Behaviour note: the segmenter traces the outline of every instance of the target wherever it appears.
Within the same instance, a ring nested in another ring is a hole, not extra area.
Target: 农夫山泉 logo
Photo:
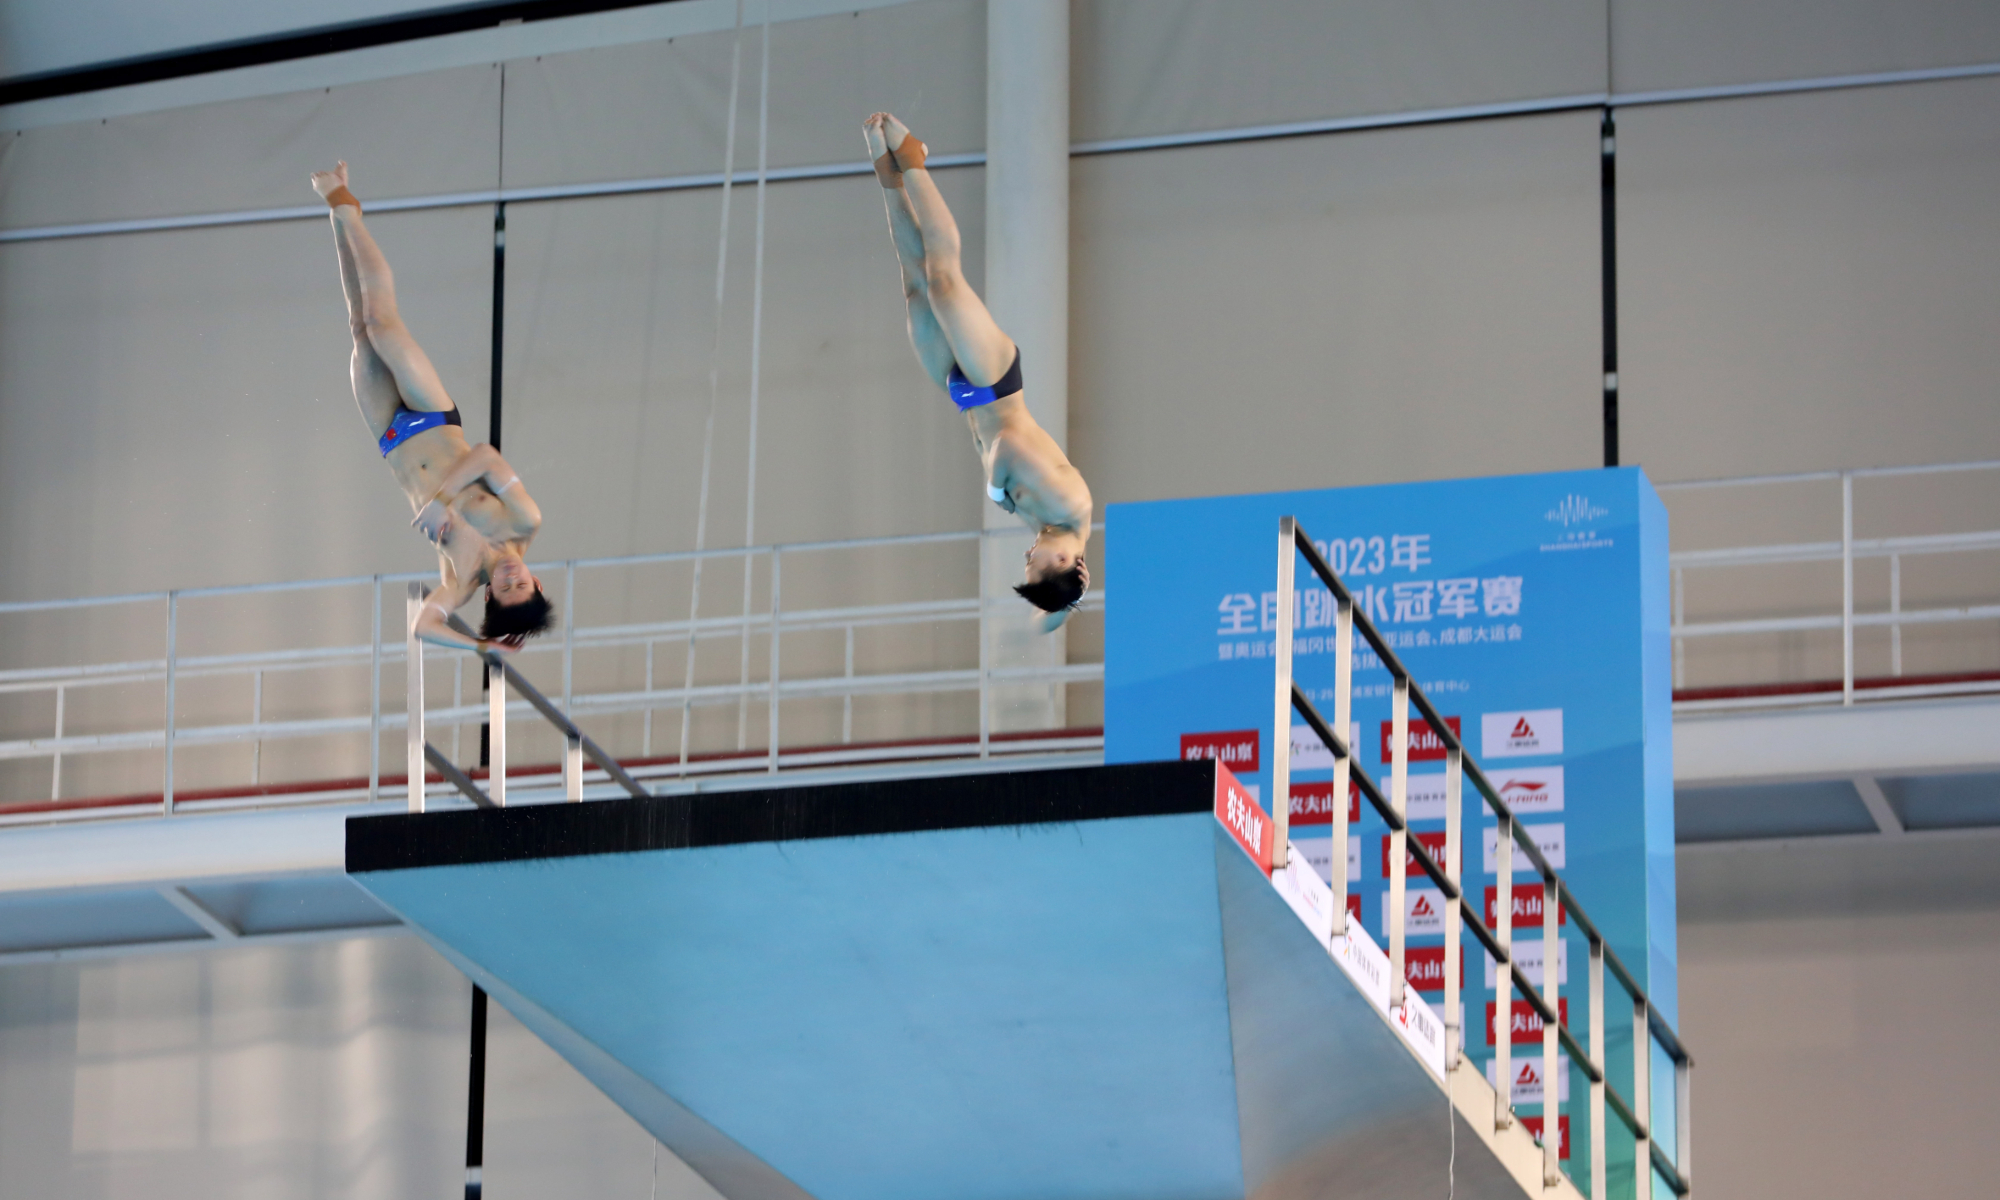
[[[1445,984],[1445,948],[1441,946],[1407,947],[1405,951],[1406,977],[1410,985],[1421,991],[1443,991]],[[1459,984],[1463,986],[1465,975],[1465,960],[1462,954],[1459,963]]]
[[[1543,1038],[1544,1023],[1539,1013],[1530,1002],[1523,1000],[1512,1001],[1511,1044],[1539,1043]],[[1495,1002],[1487,1002],[1486,1007],[1486,1045],[1495,1045],[1497,1008]],[[1567,997],[1559,999],[1557,1009],[1559,1020],[1566,1026],[1569,1021]]]
[[[1180,735],[1180,757],[1183,761],[1212,760],[1220,762],[1231,770],[1249,773],[1259,771],[1259,731],[1247,730],[1195,733],[1188,733]]]
[[[1214,814],[1239,845],[1267,875],[1271,871],[1273,831],[1270,821],[1258,803],[1235,778],[1226,766],[1217,765]]]
[[[1512,928],[1519,930],[1528,927],[1539,927],[1543,920],[1545,889],[1540,885],[1515,886],[1512,890]],[[1498,888],[1493,885],[1485,888],[1484,909],[1484,920],[1489,928],[1497,928]],[[1558,904],[1557,911],[1558,926],[1566,924],[1566,911]]]
[[[1563,754],[1563,709],[1524,710],[1483,714],[1481,719],[1482,759]]]
[[[1446,758],[1447,748],[1445,743],[1431,728],[1427,722],[1420,720],[1411,720],[1408,725],[1408,762],[1442,761]],[[1380,762],[1386,765],[1391,762],[1393,750],[1393,722],[1385,719],[1381,722],[1379,752]],[[1444,720],[1455,739],[1461,732],[1460,717],[1447,715]]]
[[[1405,835],[1420,842],[1435,864],[1444,865],[1446,835],[1443,831],[1429,832],[1412,832]],[[1386,879],[1390,874],[1390,845],[1394,835],[1382,835],[1380,839],[1381,859],[1381,875]],[[1405,876],[1428,877],[1413,854],[1405,851]]]
[[[1331,825],[1333,812],[1332,781],[1315,782],[1295,783],[1291,785],[1290,821],[1293,826]],[[1350,782],[1349,789],[1347,823],[1352,824],[1358,821],[1358,786]]]
[[[1559,1158],[1567,1160],[1570,1156],[1570,1115],[1559,1115]],[[1537,1138],[1542,1137],[1543,1119],[1538,1116],[1516,1115],[1524,1129]]]

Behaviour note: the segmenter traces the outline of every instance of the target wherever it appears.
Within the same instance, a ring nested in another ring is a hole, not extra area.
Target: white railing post
[[[1348,754],[1336,757],[1330,802],[1332,814],[1330,829],[1332,836],[1330,862],[1334,936],[1347,936],[1349,880],[1347,865],[1347,851],[1350,834],[1348,816],[1352,783],[1352,755],[1359,751],[1350,743]],[[1352,661],[1353,653],[1354,609],[1350,600],[1337,601],[1335,637],[1335,688],[1332,725],[1339,738],[1351,741]]]
[[[61,744],[64,732],[65,716],[66,688],[59,683],[55,689],[56,703],[54,736],[56,744],[52,754],[52,776],[51,801],[60,800],[62,755]]]
[[[1851,706],[1854,700],[1854,591],[1853,568],[1854,558],[1852,473],[1844,471],[1840,475],[1842,496],[1842,607],[1841,614],[1842,636],[1842,705]]]
[[[1674,635],[1672,642],[1674,687],[1678,689],[1686,687],[1686,639],[1679,634],[1685,622],[1685,567],[1673,567],[1672,572],[1671,625]]]
[[[1561,1012],[1559,997],[1560,938],[1558,928],[1560,897],[1558,885],[1551,876],[1543,881],[1543,947],[1542,996],[1556,1019],[1544,1021],[1542,1033],[1544,1183],[1551,1187],[1560,1181],[1560,1094],[1558,1076],[1559,1024]],[[1510,1035],[1512,1022],[1508,1021]]]
[[[406,709],[407,719],[406,742],[407,811],[413,813],[425,812],[425,788],[427,767],[425,758],[424,673],[422,643],[416,632],[425,597],[423,586],[416,582],[410,582],[406,598]]]
[[[1280,870],[1289,863],[1290,762],[1292,705],[1292,640],[1296,522],[1292,516],[1281,517],[1278,541],[1274,707],[1270,812],[1273,823],[1272,866]]]
[[[1900,554],[1891,554],[1890,559],[1890,613],[1897,616],[1901,614]],[[1902,625],[1899,620],[1891,623],[1891,645],[1892,675],[1899,677],[1903,674]]]
[[[775,773],[779,770],[781,611],[781,576],[782,548],[774,547],[772,551],[770,590],[771,596],[767,714],[768,718],[767,750],[768,758],[767,772]],[[986,641],[982,632],[982,644]]]
[[[991,729],[991,665],[990,661],[988,619],[991,598],[988,594],[987,563],[990,556],[983,533],[977,542],[979,579],[978,610],[978,658],[979,758],[984,760],[990,757]]]
[[[253,741],[253,755],[250,783],[255,786],[261,783],[261,706],[263,670],[259,669],[253,672],[253,701],[252,722],[260,731]]]
[[[842,745],[850,744],[852,740],[853,695],[851,684],[854,672],[854,625],[850,623],[845,626],[845,648],[843,678],[848,684],[843,690],[842,709]]]
[[[163,814],[169,816],[175,815],[174,786],[174,753],[176,728],[175,711],[175,691],[177,664],[177,612],[179,595],[177,591],[169,591],[167,599],[168,607],[165,655],[163,797]]]
[[[1496,825],[1496,875],[1495,938],[1503,954],[1495,965],[1494,1013],[1490,1025],[1495,1047],[1496,1110],[1495,1129],[1505,1129],[1512,1124],[1511,1020],[1513,997],[1512,966],[1512,884],[1513,848],[1511,815],[1497,817]]]
[[[1391,763],[1390,805],[1400,825],[1389,836],[1387,867],[1389,877],[1390,1007],[1397,1010],[1404,1005],[1406,994],[1407,891],[1408,867],[1407,799],[1409,724],[1409,679],[1400,676],[1394,682],[1392,692]]]
[[[1605,1078],[1608,1066],[1605,1053],[1604,946],[1602,940],[1592,940],[1589,946],[1588,989],[1588,1046],[1591,1059],[1598,1068],[1599,1078],[1590,1084],[1589,1104],[1591,1177],[1589,1200],[1607,1200],[1607,1163],[1608,1144]]]
[[[1692,1139],[1691,1134],[1691,1059],[1675,1063],[1676,1105],[1676,1148],[1675,1165],[1683,1181],[1691,1188],[1692,1183],[1691,1162]]]
[[[649,699],[642,717],[642,758],[651,758],[654,716],[651,698],[655,685],[654,679],[655,639],[649,637],[645,641],[645,690]]]
[[[583,774],[584,770],[582,740],[579,736],[566,736],[563,769],[566,801],[577,802],[582,801]]]
[[[497,664],[489,663],[487,669],[489,716],[488,759],[489,772],[488,791],[495,807],[506,806],[506,718],[507,688],[504,669]]]
[[[573,653],[575,630],[576,596],[576,568],[574,559],[565,562],[565,603],[563,637],[562,682],[562,711],[569,716],[572,710]]]
[[[1640,1126],[1647,1134],[1635,1139],[1635,1194],[1642,1197],[1651,1195],[1650,1137],[1652,1124],[1650,1071],[1651,1045],[1647,1001],[1635,997],[1633,1004],[1633,1089],[1632,1110]]]
[[[1446,1067],[1448,1071],[1456,1070],[1462,1057],[1464,1038],[1460,973],[1462,958],[1461,931],[1463,898],[1466,894],[1461,867],[1462,857],[1462,799],[1463,747],[1447,750],[1445,778],[1445,810],[1446,824],[1443,868],[1448,879],[1461,896],[1461,901],[1446,901],[1444,914],[1443,981]]]
[[[378,573],[372,579],[371,632],[371,668],[369,780],[368,795],[371,802],[379,800],[381,725],[382,605],[382,576]]]

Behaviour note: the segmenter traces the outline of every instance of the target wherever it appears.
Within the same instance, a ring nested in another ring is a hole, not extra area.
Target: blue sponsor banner
[[[1619,954],[1670,1021],[1677,1012],[1671,764],[1671,703],[1666,510],[1641,471],[1620,469],[1113,505],[1107,512],[1108,576],[1117,580],[1118,602],[1106,632],[1105,731],[1107,762],[1218,757],[1270,808],[1278,521],[1294,515],[1527,826]],[[1292,840],[1325,876],[1334,852],[1349,856],[1351,899],[1371,935],[1386,938],[1387,829],[1364,802],[1344,848],[1329,840],[1331,757],[1294,717]],[[1333,713],[1333,599],[1300,558],[1295,571],[1294,678],[1330,721]],[[1391,678],[1357,635],[1352,734],[1360,761],[1387,791]],[[1412,831],[1439,850],[1444,832],[1443,747],[1412,713],[1409,803]],[[1492,1038],[1511,1026],[1539,1072],[1539,1027],[1483,1010],[1495,997],[1484,957],[1467,938],[1466,1052],[1490,1060]],[[1432,1001],[1441,999],[1441,897],[1417,871],[1409,889],[1412,978]],[[1465,881],[1492,921],[1494,821],[1469,787],[1465,790]],[[1532,979],[1540,980],[1540,889],[1523,856],[1515,856],[1517,956]],[[1564,996],[1583,999],[1585,946],[1578,940],[1557,968]],[[1625,1000],[1614,990],[1607,1008],[1621,1012]]]

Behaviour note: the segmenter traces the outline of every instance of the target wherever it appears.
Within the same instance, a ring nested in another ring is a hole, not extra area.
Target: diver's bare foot
[[[323,198],[331,200],[335,192],[345,192],[348,188],[348,166],[344,160],[338,162],[334,170],[314,172],[311,177],[311,184],[315,192]],[[354,203],[350,192],[347,202]]]

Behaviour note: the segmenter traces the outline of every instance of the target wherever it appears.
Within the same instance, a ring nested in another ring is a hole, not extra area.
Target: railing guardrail
[[[1333,937],[1345,937],[1348,930],[1346,840],[1349,781],[1390,828],[1387,862],[1413,860],[1446,898],[1443,969],[1447,1072],[1458,1070],[1464,1058],[1460,992],[1461,922],[1496,963],[1496,1012],[1508,1013],[1517,990],[1543,1022],[1543,1173],[1545,1186],[1561,1181],[1559,1045],[1590,1081],[1591,1200],[1606,1198],[1606,1110],[1614,1112],[1636,1140],[1635,1192],[1650,1195],[1649,1168],[1679,1196],[1690,1196],[1691,1133],[1689,1119],[1692,1059],[1681,1041],[1455,734],[1293,517],[1281,517],[1278,544],[1272,816],[1275,866],[1289,861],[1291,716],[1296,710],[1334,757],[1331,875]],[[1334,718],[1330,725],[1292,678],[1295,560],[1300,555],[1336,600]],[[1392,677],[1390,786],[1387,796],[1353,756],[1344,734],[1350,727],[1354,638],[1357,629]],[[1441,864],[1407,831],[1408,727],[1412,705],[1445,747],[1445,861]],[[1486,925],[1460,882],[1462,786],[1466,778],[1497,819],[1495,929]],[[1542,880],[1543,987],[1536,989],[1512,954],[1513,854],[1518,846]],[[1566,911],[1589,943],[1587,1048],[1562,1021],[1559,995],[1560,914]],[[1629,1101],[1610,1085],[1605,1070],[1605,969],[1632,999],[1633,1095]],[[1670,1158],[1652,1137],[1650,1059],[1656,1042],[1674,1063],[1676,1153]],[[1403,900],[1407,871],[1391,870],[1388,907],[1391,1008],[1405,1004],[1407,912]],[[1495,1037],[1495,1128],[1511,1126],[1511,1035]]]

